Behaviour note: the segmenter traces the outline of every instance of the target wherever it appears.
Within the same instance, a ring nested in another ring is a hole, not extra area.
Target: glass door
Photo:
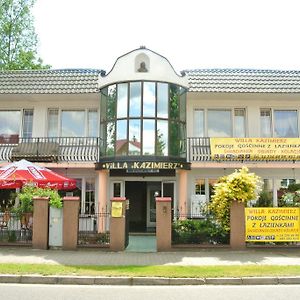
[[[161,195],[161,182],[148,182],[147,187],[147,227],[155,227],[156,225],[156,197],[160,197]]]
[[[156,225],[156,197],[171,197],[172,199],[172,212],[177,208],[175,207],[174,207],[175,192],[174,188],[175,186],[175,182],[173,181],[164,181],[160,182],[148,182],[147,185],[147,227],[155,227]],[[173,212],[172,214],[172,219],[173,217]]]

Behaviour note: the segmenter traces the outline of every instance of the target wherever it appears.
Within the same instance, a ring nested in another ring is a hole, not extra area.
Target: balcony
[[[0,140],[0,161],[11,161],[25,159],[35,162],[97,162],[99,159],[100,137],[70,137],[44,138],[38,137],[40,138],[21,138],[4,140]]]
[[[214,139],[206,137],[189,137],[187,140],[187,162],[229,162],[286,162],[291,163],[296,161],[300,162],[300,138],[245,138],[241,139],[237,138],[232,138],[216,139],[219,146],[217,151],[214,143]],[[4,162],[25,159],[35,162],[99,162],[101,157],[100,149],[103,146],[101,137],[74,137],[38,138],[21,138],[16,137],[8,139],[0,139],[0,161]],[[246,147],[252,145],[252,150]]]

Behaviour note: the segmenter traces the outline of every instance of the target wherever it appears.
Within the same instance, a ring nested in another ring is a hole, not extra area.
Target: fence
[[[32,217],[26,222],[21,222],[20,217],[13,213],[7,212],[0,212],[0,244],[8,244],[31,245],[32,241]]]
[[[110,212],[100,212],[102,213],[88,214],[80,214],[79,217],[78,243],[79,246],[86,247],[96,247],[94,246],[103,247],[108,247],[110,243],[109,220],[110,216]]]

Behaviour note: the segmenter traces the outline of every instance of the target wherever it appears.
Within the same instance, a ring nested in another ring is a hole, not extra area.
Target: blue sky
[[[300,20],[299,16],[300,6],[300,1],[294,0],[147,0],[37,0],[33,12],[35,19],[35,26],[39,39],[39,54],[46,64],[50,64],[54,68],[98,68],[109,71],[118,57],[142,45],[168,58],[177,72],[184,69],[207,68],[300,69],[300,45],[299,38]]]

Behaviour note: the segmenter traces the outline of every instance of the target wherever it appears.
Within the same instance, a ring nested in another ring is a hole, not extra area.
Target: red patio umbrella
[[[76,188],[76,180],[74,179],[68,178],[56,173],[51,170],[44,167],[38,166],[28,161],[24,160],[19,160],[21,161],[14,162],[4,167],[0,168],[0,189],[11,189],[20,188],[26,184],[32,184],[36,186],[44,188],[45,187],[54,188],[60,190],[71,190]]]

